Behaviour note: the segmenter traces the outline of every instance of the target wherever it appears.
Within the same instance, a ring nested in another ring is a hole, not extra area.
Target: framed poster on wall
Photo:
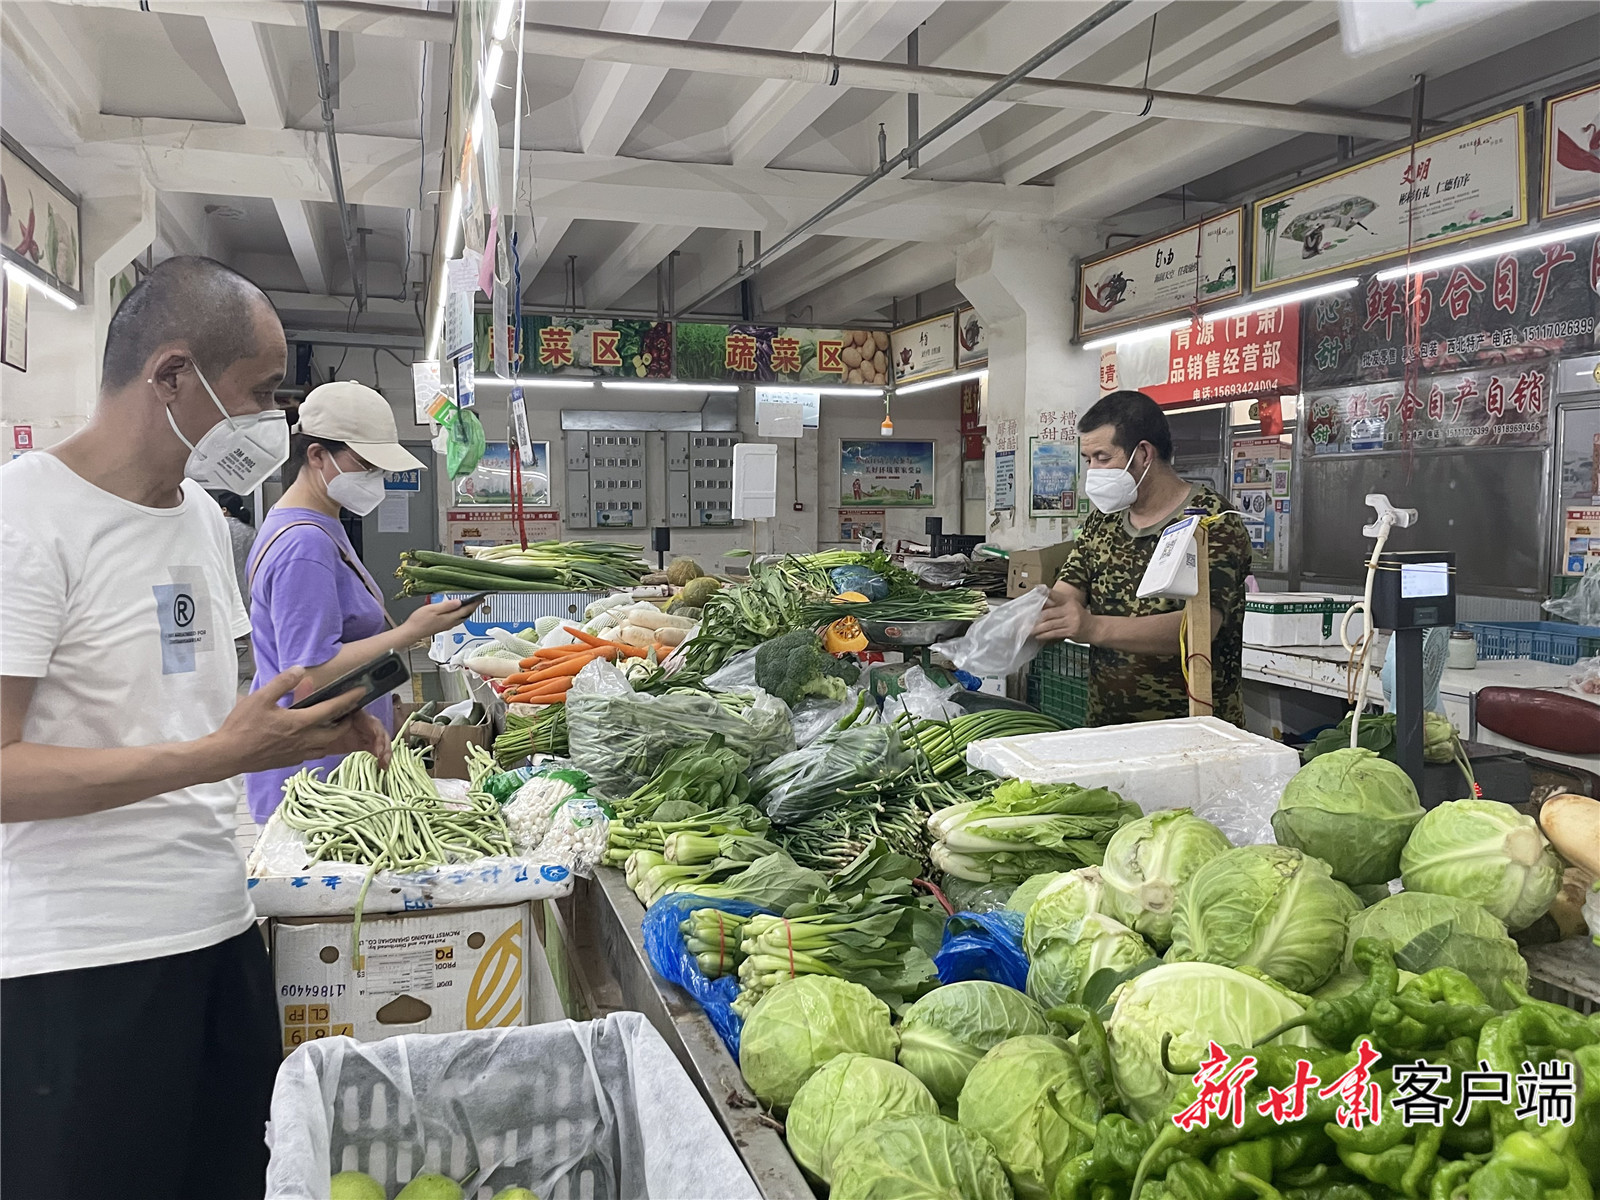
[[[28,289],[25,283],[6,273],[0,273],[0,278],[4,281],[3,308],[0,312],[0,361],[23,372],[27,371],[28,329]]]
[[[959,352],[955,312],[890,331],[890,365],[894,383],[900,385],[954,371],[959,361]]]
[[[1055,442],[1030,437],[1030,517],[1062,518],[1076,513],[1078,501],[1076,484],[1079,466],[1079,454],[1076,442]]]
[[[931,507],[935,506],[935,443],[931,441],[906,441],[871,439],[840,441],[840,508]]]
[[[511,457],[508,442],[487,442],[482,458],[472,473],[454,482],[454,503],[459,506],[474,505],[500,506],[512,504]],[[532,442],[534,465],[522,469],[523,500],[525,505],[547,509],[551,503],[549,442]]]
[[[1173,232],[1084,262],[1078,270],[1077,336],[1083,338],[1167,314],[1182,313],[1197,304],[1225,300],[1241,294],[1244,210],[1235,207]]]
[[[1600,207],[1600,82],[1545,101],[1544,149],[1541,212],[1545,219]]]
[[[83,304],[80,213],[79,198],[9,136],[0,132],[0,185],[4,198],[4,224],[0,234],[0,252],[7,261],[56,288],[78,304]]]

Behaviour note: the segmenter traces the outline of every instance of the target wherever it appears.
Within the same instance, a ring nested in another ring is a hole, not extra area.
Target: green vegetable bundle
[[[788,823],[772,834],[798,862],[830,873],[847,867],[875,840],[881,840],[895,852],[926,864],[930,842],[927,820],[930,814],[965,799],[945,782],[933,778],[919,768],[909,768],[893,775],[867,778],[837,789],[826,804],[799,820]]]
[[[1107,843],[1119,827],[1142,816],[1138,807],[1108,789],[1085,789],[1072,784],[1040,785],[1011,779],[996,788],[986,799],[955,805],[935,813],[928,823],[935,840],[930,855],[935,866],[947,874],[977,882],[1004,880],[1019,882],[1039,872],[1068,870],[1102,863]]]
[[[496,738],[493,745],[494,756],[501,767],[517,766],[532,755],[538,753],[565,756],[568,752],[568,732],[566,708],[564,704],[545,705],[533,717],[509,712],[506,717],[504,729]]]
[[[922,621],[973,620],[988,612],[988,602],[983,593],[970,589],[956,588],[938,591],[920,591],[914,594],[892,595],[883,600],[864,602],[835,599],[808,603],[800,611],[801,620],[807,625],[820,626],[849,615],[863,621],[906,623]]]
[[[681,651],[681,673],[688,679],[702,678],[714,672],[737,654],[756,647],[770,639],[802,627],[798,614],[806,594],[790,586],[777,571],[764,571],[746,583],[722,587],[707,598],[702,608],[700,629]]]
[[[1018,710],[994,709],[965,714],[947,721],[918,720],[905,713],[896,722],[908,747],[924,761],[936,776],[945,777],[966,773],[966,747],[972,742],[985,739],[1058,731],[1063,727],[1053,719],[1040,713]]]
[[[832,805],[837,794],[861,783],[895,775],[910,765],[901,743],[899,732],[893,727],[875,723],[825,734],[809,745],[778,758],[752,776],[752,796],[779,827],[796,825]]]
[[[545,541],[522,546],[483,547],[467,557],[422,550],[404,551],[396,576],[402,580],[401,595],[414,596],[443,591],[502,592],[588,590],[635,586],[646,571],[637,548],[609,543]]]
[[[705,742],[677,747],[665,756],[650,780],[613,806],[618,818],[625,822],[651,820],[664,810],[687,816],[743,803],[751,788],[746,774],[750,759],[725,746],[723,735],[715,734]]]

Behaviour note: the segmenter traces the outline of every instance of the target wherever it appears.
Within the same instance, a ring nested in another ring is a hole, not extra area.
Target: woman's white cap
[[[388,402],[374,389],[353,381],[336,381],[321,385],[311,391],[300,405],[295,432],[342,442],[373,467],[392,472],[426,469],[426,465],[399,444],[396,423]]]

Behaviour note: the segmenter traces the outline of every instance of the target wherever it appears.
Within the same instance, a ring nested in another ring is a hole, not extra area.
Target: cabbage
[[[1423,814],[1413,782],[1401,768],[1367,749],[1347,747],[1315,757],[1290,779],[1271,822],[1278,844],[1294,847],[1329,864],[1335,878],[1349,885],[1383,884],[1399,876],[1401,850]]]
[[[1528,979],[1527,965],[1503,923],[1478,904],[1450,896],[1408,891],[1399,893],[1360,912],[1350,919],[1345,960],[1348,970],[1355,941],[1365,936],[1382,940],[1394,950],[1397,968],[1420,974],[1441,965],[1463,971],[1498,1007],[1509,1007],[1515,999],[1502,985],[1508,982],[1525,991]]]
[[[892,1061],[895,1053],[895,1039],[888,1007],[863,986],[829,976],[807,975],[776,985],[756,1004],[742,1030],[739,1065],[746,1081],[761,1102],[776,1109],[786,1109],[804,1083],[820,1067],[841,1053],[854,1052]]]
[[[1043,890],[1066,874],[1061,872],[1046,872],[1031,876],[1018,886],[1007,901],[1005,907],[1010,910],[1026,914]]]
[[[1197,817],[1187,808],[1153,813],[1120,828],[1108,843],[1100,874],[1108,890],[1109,914],[1162,949],[1171,942],[1172,914],[1178,890],[1199,867],[1232,847],[1226,836],[1211,823]]]
[[[938,1115],[938,1105],[922,1083],[902,1067],[879,1058],[849,1052],[829,1060],[800,1087],[791,1106],[785,1124],[788,1147],[802,1168],[825,1183],[832,1180],[834,1160],[842,1147],[864,1128],[887,1117],[906,1115]]]
[[[849,1142],[836,1157],[830,1200],[1012,1200],[1013,1192],[995,1152],[983,1137],[943,1117],[922,1115],[890,1118],[869,1126]]]
[[[1085,986],[1097,971],[1107,968],[1120,972],[1155,956],[1154,952],[1142,937],[1105,914],[1090,914],[1068,928],[1064,935],[1046,940],[1031,958],[1026,984],[1027,993],[1044,1009],[1081,1002]]]
[[[1452,896],[1478,903],[1513,931],[1525,928],[1545,913],[1561,889],[1564,866],[1533,820],[1508,805],[1493,801],[1465,799],[1441,804],[1420,819],[1400,858],[1401,877],[1406,890]]]
[[[1024,949],[1031,959],[1048,940],[1065,936],[1070,929],[1088,915],[1107,911],[1106,889],[1098,867],[1089,867],[1072,871],[1058,876],[1041,890],[1037,898],[1026,912],[1024,930]]]
[[[1303,1007],[1277,987],[1230,968],[1206,963],[1168,963],[1129,980],[1118,989],[1107,1030],[1114,1080],[1128,1114],[1141,1121],[1158,1116],[1188,1079],[1168,1074],[1161,1062],[1161,1045],[1164,1034],[1173,1034],[1169,1054],[1174,1063],[1197,1063],[1205,1057],[1208,1042],[1245,1046],[1304,1013]],[[1313,1045],[1309,1032],[1302,1027],[1284,1033],[1272,1044]]]
[[[1325,863],[1286,846],[1256,845],[1231,849],[1199,868],[1179,895],[1168,962],[1201,961],[1234,967],[1252,965],[1297,992],[1310,993],[1329,979],[1339,967],[1349,917],[1362,907],[1346,886],[1333,879]]]
[[[959,1123],[984,1136],[996,1151],[1018,1197],[1024,1200],[1047,1200],[1059,1169],[1067,1159],[1092,1148],[1094,1125],[1103,1113],[1072,1050],[1060,1039],[1046,1036],[1022,1036],[998,1044],[972,1069],[959,1097]]]
[[[900,1063],[926,1085],[943,1109],[953,1109],[969,1071],[994,1045],[1016,1036],[1049,1033],[1050,1026],[1039,1006],[1020,991],[992,981],[969,980],[938,987],[907,1009],[900,1030]]]

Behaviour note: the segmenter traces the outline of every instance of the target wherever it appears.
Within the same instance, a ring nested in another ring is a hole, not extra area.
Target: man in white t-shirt
[[[27,454],[0,469],[0,906],[0,1191],[10,1200],[74,1200],[111,1193],[164,1200],[242,1200],[263,1195],[267,1106],[281,1052],[271,975],[232,831],[241,775],[354,749],[386,750],[377,723],[354,707],[358,693],[298,712],[277,704],[304,676],[292,669],[237,704],[234,638],[248,632],[223,516],[199,484],[247,492],[281,463],[288,431],[273,401],[287,358],[283,330],[265,295],[241,276],[207,258],[166,260],[126,297],[108,327],[99,404],[87,427],[52,450]]]

